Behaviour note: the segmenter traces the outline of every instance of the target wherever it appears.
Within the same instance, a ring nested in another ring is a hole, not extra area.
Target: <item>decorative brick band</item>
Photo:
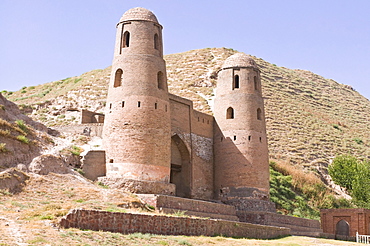
[[[60,226],[66,228],[72,227],[82,229],[98,230],[116,232],[127,234],[136,232],[158,234],[166,235],[209,236],[221,235],[231,237],[239,237],[258,238],[262,239],[273,238],[290,234],[290,229],[281,227],[268,226],[222,220],[207,219],[183,217],[173,217],[158,215],[136,214],[100,211],[96,210],[73,209],[60,221]]]

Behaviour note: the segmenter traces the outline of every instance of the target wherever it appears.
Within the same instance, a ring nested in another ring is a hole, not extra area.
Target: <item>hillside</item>
[[[297,164],[325,175],[326,167],[332,158],[338,154],[348,153],[361,158],[369,157],[370,133],[368,123],[370,116],[370,102],[349,86],[327,79],[308,71],[283,68],[253,56],[261,70],[263,90],[265,102],[270,157],[272,160],[285,161],[292,164]],[[31,117],[42,122],[48,126],[63,125],[78,122],[79,116],[75,109],[87,109],[103,113],[110,71],[110,67],[102,70],[94,70],[78,76],[31,87],[25,87],[16,92],[2,92],[8,99],[16,103]],[[203,112],[212,113],[214,90],[217,82],[215,73],[221,66],[225,59],[237,51],[224,48],[207,48],[175,54],[166,55],[169,91],[174,94],[188,98],[194,101],[194,107]]]

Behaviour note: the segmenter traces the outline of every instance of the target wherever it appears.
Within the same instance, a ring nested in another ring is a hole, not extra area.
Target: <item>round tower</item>
[[[124,13],[117,25],[116,39],[112,69],[106,104],[105,119],[103,131],[103,142],[106,153],[107,178],[123,181],[126,187],[130,187],[131,191],[137,193],[150,193],[173,194],[175,185],[169,184],[170,176],[170,150],[171,144],[170,121],[170,113],[165,62],[163,58],[162,28],[153,12],[143,8],[133,8]]]
[[[242,53],[238,53],[229,57],[224,63],[218,74],[218,80],[214,105],[215,129],[214,139],[215,171],[215,194],[216,198],[226,201],[242,198],[262,200],[268,200],[269,196],[269,172],[268,151],[265,120],[264,113],[264,105],[262,96],[260,72],[254,60],[250,57]]]

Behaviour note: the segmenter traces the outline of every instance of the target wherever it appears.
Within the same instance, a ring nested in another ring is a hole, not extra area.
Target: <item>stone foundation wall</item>
[[[237,215],[240,221],[245,222],[257,224],[274,226],[287,227],[291,229],[291,233],[294,235],[319,236],[321,235],[322,231],[320,223],[318,220],[307,219],[290,216],[274,213],[269,212],[249,211],[237,211]]]
[[[258,238],[262,239],[273,238],[291,234],[288,228],[249,224],[230,221],[206,219],[200,219],[185,217],[171,217],[159,215],[151,215],[123,213],[101,211],[76,209],[69,212],[60,222],[60,226],[66,228],[72,227],[82,229],[107,231],[116,232],[127,234],[136,232],[158,234],[166,235],[209,236],[221,235],[231,237],[239,237]]]
[[[89,124],[85,124],[71,125],[55,127],[54,129],[62,133],[83,134],[81,135],[91,136],[95,136],[102,137],[103,123],[91,123]]]
[[[251,199],[241,197],[237,198],[228,198],[221,200],[226,204],[230,205],[235,206],[236,210],[247,211],[256,211],[271,212],[275,213],[276,212],[276,208],[275,203],[265,200]],[[248,189],[253,190],[253,187]],[[242,190],[246,190],[248,188],[246,188]]]

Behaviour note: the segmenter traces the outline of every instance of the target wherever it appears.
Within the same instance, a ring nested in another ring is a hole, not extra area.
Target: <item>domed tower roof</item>
[[[155,15],[150,11],[144,8],[138,7],[130,9],[124,13],[120,20],[120,22],[126,21],[139,20],[148,21],[156,23],[158,23],[158,21]]]
[[[252,67],[258,69],[258,67],[256,63],[250,56],[243,53],[237,53],[227,58],[224,63],[222,67],[222,69],[224,69],[234,67]]]

